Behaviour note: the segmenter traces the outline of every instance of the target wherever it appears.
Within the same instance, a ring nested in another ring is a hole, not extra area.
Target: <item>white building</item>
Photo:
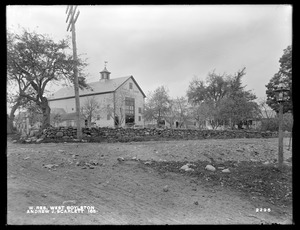
[[[96,111],[91,121],[95,125],[101,127],[123,127],[135,125],[136,126],[143,126],[144,124],[143,114],[145,94],[139,86],[133,76],[122,77],[110,79],[110,73],[105,67],[103,71],[100,72],[101,78],[96,82],[88,83],[89,88],[83,89],[79,89],[80,106],[82,110],[90,101],[97,102],[95,108]],[[76,110],[75,103],[75,97],[74,86],[70,87],[66,87],[59,90],[48,99],[51,110],[58,111],[62,109],[68,114],[75,114]],[[74,119],[69,119],[60,125],[76,126],[76,120],[74,115]]]

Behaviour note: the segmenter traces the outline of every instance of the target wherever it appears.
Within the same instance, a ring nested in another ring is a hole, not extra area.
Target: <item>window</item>
[[[134,115],[134,110],[135,110],[134,106],[135,100],[134,102],[134,98],[132,98],[126,97],[125,100],[125,114],[130,114]]]
[[[107,114],[107,120],[110,120],[110,114]]]
[[[139,121],[141,121],[141,116],[139,116]]]
[[[142,108],[139,107],[138,109],[139,113],[142,113]]]
[[[72,108],[72,112],[74,109],[75,108]]]
[[[125,100],[125,124],[127,125],[134,124],[135,120],[134,113],[135,115],[135,99],[133,98],[126,97]]]
[[[129,83],[129,89],[133,89],[133,84],[131,83]]]

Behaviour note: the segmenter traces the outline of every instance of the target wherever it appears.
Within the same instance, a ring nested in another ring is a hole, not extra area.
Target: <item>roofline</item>
[[[115,91],[109,91],[105,92],[101,92],[89,94],[79,95],[79,97],[92,96],[103,94],[106,94],[114,92]],[[64,97],[58,98],[48,99],[48,101],[52,101],[63,100],[68,99],[75,98],[75,96],[67,96],[69,97]]]
[[[122,84],[119,84],[121,85],[114,90],[116,91],[127,81],[131,78],[137,86],[140,91],[143,95],[144,98],[146,98],[146,96],[136,81],[132,75],[126,79]]]

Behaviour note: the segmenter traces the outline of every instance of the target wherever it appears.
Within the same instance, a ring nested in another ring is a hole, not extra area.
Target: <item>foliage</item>
[[[145,104],[145,109],[144,116],[145,120],[151,121],[152,120],[156,120],[158,125],[164,116],[165,117],[170,107],[170,98],[168,93],[168,89],[164,86],[160,86],[152,93],[150,92],[147,100]]]
[[[189,86],[187,94],[189,102],[193,104],[194,108],[192,113],[194,118],[199,122],[203,123],[207,120],[210,120],[211,127],[214,129],[221,125],[227,124],[230,120],[232,128],[236,125],[241,126],[247,119],[251,119],[257,117],[259,113],[259,109],[257,103],[253,101],[256,97],[252,92],[244,90],[245,86],[242,86],[241,80],[245,73],[245,68],[241,69],[233,76],[224,74],[222,75],[218,75],[214,73],[209,73],[208,77],[205,82],[198,79],[193,79]],[[204,111],[199,111],[201,107]]]
[[[50,108],[48,104],[48,101],[44,94],[47,86],[51,82],[58,82],[63,79],[68,79],[72,82],[74,78],[73,68],[75,64],[80,67],[79,69],[83,68],[86,64],[80,60],[74,61],[71,55],[67,55],[66,51],[69,47],[68,40],[62,40],[58,42],[55,42],[46,35],[38,34],[35,32],[30,32],[24,29],[23,33],[21,35],[8,32],[7,35],[7,68],[8,82],[15,82],[18,86],[18,90],[16,94],[16,99],[15,103],[18,103],[18,98],[26,98],[27,101],[33,101],[41,110],[43,114],[43,129],[50,124]],[[82,87],[86,87],[85,79],[82,74],[79,78],[79,83]]]
[[[280,63],[280,68],[278,72],[274,74],[274,75],[266,86],[267,90],[266,89],[267,99],[267,103],[274,111],[278,112],[279,110],[279,105],[276,99],[274,90],[278,87],[279,83],[282,82],[289,90],[288,94],[289,98],[286,102],[283,102],[283,112],[285,113],[291,111],[293,111],[292,98],[292,46],[288,46],[284,51],[283,55],[282,56],[279,61]]]

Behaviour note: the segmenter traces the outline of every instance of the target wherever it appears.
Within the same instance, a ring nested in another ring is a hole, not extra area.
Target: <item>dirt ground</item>
[[[135,225],[180,224],[262,224],[285,223],[292,218],[292,205],[283,205],[272,204],[262,197],[249,195],[230,186],[212,184],[200,176],[192,173],[176,171],[159,170],[155,167],[151,167],[152,161],[155,166],[161,163],[161,168],[165,167],[162,163],[174,162],[181,167],[187,162],[209,162],[213,164],[225,162],[273,162],[277,157],[277,138],[267,139],[196,140],[174,141],[159,141],[128,143],[60,143],[22,144],[13,143],[8,137],[7,146],[7,224],[12,225],[34,224],[75,225],[124,225],[131,224]],[[284,139],[284,159],[290,158],[292,151],[288,149],[289,138]],[[49,213],[35,213],[39,210],[50,210]],[[56,210],[56,206],[61,206],[62,213]],[[74,212],[72,208],[79,208],[78,214]],[[204,170],[209,174],[217,173]]]

